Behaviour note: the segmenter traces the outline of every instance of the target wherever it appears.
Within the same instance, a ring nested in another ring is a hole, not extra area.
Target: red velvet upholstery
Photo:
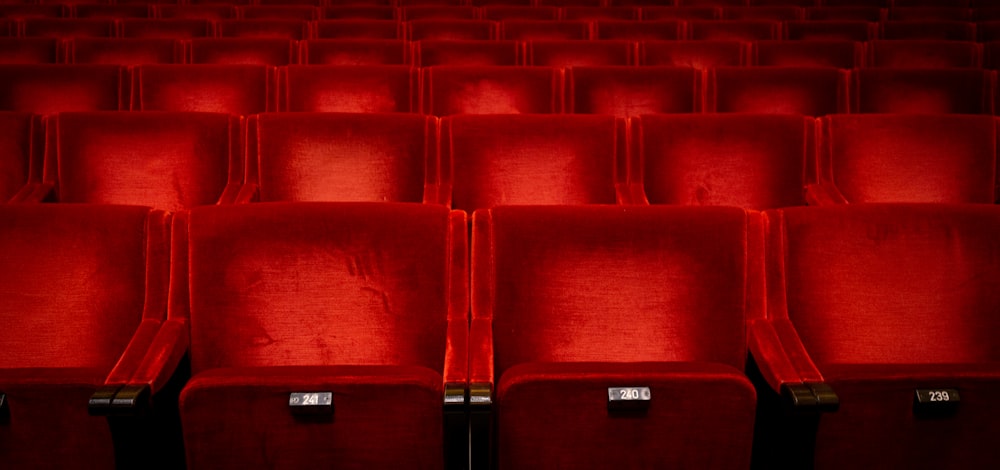
[[[200,38],[189,41],[189,62],[196,64],[246,64],[280,66],[296,63],[296,45],[293,41],[277,38]]]
[[[700,111],[702,104],[702,72],[691,68],[650,66],[644,67],[627,67],[607,66],[603,67],[575,67],[567,72],[566,101],[566,112],[590,114],[608,114],[624,117],[656,113],[687,113]]]
[[[468,115],[447,117],[442,120],[441,139],[442,202],[471,213],[474,209],[511,204],[612,204],[627,197],[619,192],[625,179],[623,151],[622,122],[610,116],[562,115]]]
[[[722,19],[729,20],[760,20],[783,21],[792,21],[804,19],[804,11],[800,8],[795,6],[781,5],[770,6],[766,5],[754,5],[752,6],[730,6],[722,8]]]
[[[168,264],[168,214],[147,208],[105,205],[0,205],[0,296],[0,316],[5,327],[0,328],[0,390],[7,395],[10,415],[0,425],[0,460],[5,468],[115,468],[112,438],[106,418],[88,416],[87,400],[104,383],[118,383],[132,372],[165,314]]]
[[[864,44],[852,41],[789,41],[759,41],[753,44],[753,65],[764,66],[807,67],[832,67],[850,69],[864,65]]]
[[[299,63],[306,64],[347,65],[402,65],[409,64],[409,50],[408,43],[402,40],[392,39],[342,39],[319,39],[299,42]]]
[[[356,19],[379,20],[393,20],[397,19],[396,9],[390,6],[352,4],[354,5],[329,6],[320,8],[320,16],[324,19]]]
[[[858,21],[877,22],[883,20],[883,11],[880,7],[866,6],[817,6],[815,7],[805,8],[805,19],[809,20],[844,21]]]
[[[235,6],[226,4],[217,3],[198,5],[193,4],[175,5],[156,5],[157,18],[170,19],[188,19],[217,20],[235,18],[236,14]]]
[[[0,37],[0,64],[56,64],[59,60],[59,40],[55,38],[18,38]]]
[[[498,38],[498,24],[492,21],[480,20],[429,20],[416,20],[405,23],[407,38],[412,41],[425,40],[490,40]]]
[[[867,55],[868,65],[872,67],[930,68],[980,67],[982,46],[976,43],[960,41],[907,40],[870,41],[867,46]]]
[[[199,37],[207,37],[213,35],[212,23],[202,19],[128,19],[119,22],[120,36],[124,38],[154,38],[177,39],[187,39]]]
[[[640,64],[680,67],[691,67],[699,69],[704,69],[725,66],[735,66],[748,65],[748,44],[738,41],[717,41],[704,40],[700,41],[644,41],[639,43]]]
[[[14,2],[0,5],[0,18],[11,18],[15,19],[30,18],[57,18],[70,15],[70,10],[67,6],[60,4],[49,4],[45,5]]]
[[[133,72],[132,109],[140,111],[190,111],[228,113],[245,115],[275,110],[275,71],[273,67],[258,65],[185,64],[181,65],[147,65],[136,67]]]
[[[405,66],[384,65],[362,66],[303,65],[286,67],[279,70],[279,110],[284,111],[336,112],[367,112],[374,113],[397,112],[414,112],[418,110],[418,70]]]
[[[585,7],[587,6],[567,6],[562,9],[562,19],[567,20],[585,20],[589,21],[604,20],[627,20],[631,21],[639,19],[639,12],[638,8],[627,6]]]
[[[629,41],[599,41],[587,42],[568,40],[562,41],[532,41],[527,44],[527,51],[528,65],[566,67],[609,65],[625,66],[630,65],[636,65],[636,43]]]
[[[237,18],[242,19],[290,20],[303,20],[308,21],[318,19],[318,11],[314,6],[300,5],[252,5],[237,7]]]
[[[977,23],[976,25],[978,40],[982,42],[990,42],[1000,40],[1000,21],[995,20],[993,21],[982,21]]]
[[[914,7],[906,7],[892,8],[888,10],[888,20],[938,20],[969,21],[973,19],[973,9],[950,6],[934,6],[930,7],[920,6]]]
[[[294,40],[308,39],[311,37],[310,26],[308,22],[299,20],[259,19],[248,19],[232,20],[217,20],[215,24],[217,37],[273,37]]]
[[[419,5],[403,7],[399,9],[399,19],[406,21],[429,19],[441,19],[456,20],[460,19],[469,20],[477,19],[478,11],[475,7],[465,6]]]
[[[514,20],[559,20],[560,12],[559,8],[548,6],[521,6],[493,5],[480,8],[482,18],[495,21]]]
[[[426,40],[412,43],[412,58],[414,66],[455,65],[472,66],[495,65],[502,65],[509,66],[521,64],[524,53],[522,44],[517,41],[464,41],[442,40]]]
[[[115,38],[78,38],[65,42],[66,61],[70,63],[87,64],[106,64],[127,65],[183,63],[185,58],[183,45],[171,39],[151,38],[130,38],[126,40]]]
[[[322,39],[403,39],[402,23],[394,20],[343,19],[345,20],[321,20],[313,23],[315,37]]]
[[[781,324],[792,327],[781,345],[803,353],[793,358],[795,366],[815,370],[840,398],[840,411],[820,415],[815,441],[814,468],[972,468],[998,461],[1000,453],[991,436],[997,436],[1000,410],[995,401],[1000,373],[995,333],[1000,327],[1000,318],[993,314],[1000,305],[998,291],[993,288],[1000,276],[997,257],[1000,252],[1000,211],[993,205],[867,204],[767,212],[769,319],[754,327],[753,332]],[[914,392],[918,388],[956,388],[962,398],[955,413],[930,418],[913,412]],[[753,350],[757,363],[777,362],[789,358],[789,350],[767,351]]]
[[[723,67],[709,70],[706,97],[706,110],[716,112],[789,113],[816,116],[848,112],[848,73],[844,70],[828,67]]]
[[[728,40],[747,41],[781,39],[781,23],[776,21],[754,20],[707,21],[688,21],[687,26],[688,39],[697,40]]]
[[[80,202],[110,204],[141,204],[174,211],[191,207],[233,200],[243,180],[243,170],[239,118],[225,114],[145,112],[66,113],[50,118],[47,125],[48,143],[46,150],[45,182],[54,187],[52,198],[60,202]]]
[[[852,112],[873,113],[947,113],[992,114],[995,83],[995,76],[990,72],[978,69],[899,69],[862,69],[853,71]]]
[[[439,468],[443,465],[442,430],[443,385],[464,382],[467,376],[465,338],[468,322],[465,214],[436,206],[412,204],[312,204],[259,204],[195,209],[190,216],[189,240],[191,362],[193,377],[182,393],[180,405],[189,468],[339,467],[374,468],[406,467]],[[334,414],[330,420],[298,420],[288,413],[288,393],[296,391],[333,391]]]
[[[423,100],[425,113],[441,116],[453,114],[497,114],[556,113],[562,112],[563,74],[561,69],[549,67],[459,66],[436,66],[423,69]]]
[[[29,18],[21,21],[21,36],[28,37],[57,37],[61,38],[82,37],[115,37],[115,20],[105,19],[48,18]]]
[[[129,85],[126,68],[110,65],[6,65],[0,66],[0,109],[5,110],[39,113],[53,113],[70,111],[123,110],[128,108]]]
[[[710,6],[695,6],[691,7],[669,6],[661,6],[651,5],[641,7],[641,13],[642,19],[646,21],[655,20],[712,20],[721,19],[721,9]]]
[[[683,22],[671,20],[647,21],[638,22],[630,21],[619,21],[603,20],[594,23],[595,38],[603,40],[623,40],[644,41],[667,40],[678,40],[683,38]]]
[[[652,204],[727,205],[755,209],[773,208],[805,204],[804,184],[814,178],[807,178],[808,163],[815,157],[814,121],[806,117],[791,115],[707,114],[703,115],[648,115],[633,119],[631,123],[632,172],[631,181],[644,187],[646,200]]]
[[[997,132],[994,118],[986,116],[941,115],[846,115],[828,117],[822,120],[823,143],[820,154],[820,176],[825,192],[831,193],[833,200],[852,202],[927,202],[950,203],[993,203],[997,198]]]
[[[411,114],[272,113],[250,117],[248,125],[248,182],[257,186],[259,201],[362,201],[419,202],[425,200],[425,187],[433,185],[437,177],[437,120],[431,117]]]
[[[501,39],[512,40],[583,40],[590,39],[592,35],[591,22],[578,20],[545,21],[525,20],[504,20],[500,26]]]
[[[785,32],[788,40],[809,40],[866,41],[876,39],[878,35],[878,24],[865,21],[834,20],[827,21],[790,21],[785,23]]]
[[[480,378],[496,383],[495,395],[498,468],[645,468],[748,468],[756,394],[742,371],[746,357],[744,321],[763,308],[759,265],[762,260],[759,215],[734,208],[550,206],[546,207],[501,207],[476,212],[473,219],[473,329],[485,323],[484,336],[470,336],[473,382]],[[607,386],[649,386],[652,400],[646,412],[618,414],[607,409]]]
[[[116,5],[96,4],[91,4],[82,4],[72,5],[72,16],[78,18],[108,18],[112,19],[121,18],[146,18],[151,17],[150,12],[150,6],[147,4],[120,4]]]
[[[924,21],[889,21],[882,23],[881,38],[886,39],[910,39],[941,40],[976,41],[976,28],[974,23],[968,22],[941,20],[926,20]]]
[[[28,113],[0,112],[0,204],[12,199],[30,182],[40,182],[44,147],[44,131],[40,117]]]

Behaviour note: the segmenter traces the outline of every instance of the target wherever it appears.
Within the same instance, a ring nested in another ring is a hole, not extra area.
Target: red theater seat
[[[20,27],[21,29],[20,36],[27,37],[55,37],[62,38],[85,37],[112,37],[116,36],[115,21],[110,19],[47,18],[28,18],[21,21]]]
[[[790,40],[857,41],[866,41],[876,39],[878,35],[878,24],[865,21],[832,21],[790,21],[785,23],[785,30],[786,38]]]
[[[468,296],[466,215],[436,205],[369,203],[314,203],[310,204],[254,204],[194,209],[190,214],[187,248],[175,256],[175,263],[188,267],[178,311],[161,329],[162,353],[142,367],[142,381],[153,383],[177,361],[190,340],[191,379],[181,393],[180,408],[188,469],[261,468],[277,462],[293,467],[442,468],[444,464],[444,404],[450,407],[456,394],[461,407],[467,375]],[[332,412],[300,415],[289,406],[291,393],[331,393]]]
[[[0,347],[4,352],[0,367],[0,393],[4,394],[0,457],[6,468],[69,468],[74,467],[115,468],[115,440],[107,419],[88,415],[88,399],[102,387],[120,385],[132,375],[164,315],[167,295],[169,215],[143,207],[99,205],[8,205],[0,207],[0,306]]]
[[[882,23],[881,39],[910,39],[976,41],[976,24],[969,22],[938,20],[933,20],[915,21],[889,21]]]
[[[623,20],[630,21],[639,20],[639,12],[638,8],[627,6],[597,7],[568,6],[562,9],[562,19],[567,20],[584,20],[588,21],[605,20]]]
[[[624,66],[636,64],[636,43],[629,41],[596,41],[588,42],[569,40],[565,41],[532,41],[527,44],[527,51],[528,65],[566,67],[606,65],[615,65]]]
[[[994,70],[1000,68],[1000,41],[985,42],[981,45],[982,49],[982,57],[983,67]]]
[[[572,20],[550,21],[520,20],[507,20],[500,23],[500,38],[508,40],[583,40],[590,39],[592,35],[591,21]]]
[[[145,18],[152,17],[151,12],[151,7],[147,4],[118,4],[114,5],[98,4],[78,4],[72,6],[72,16],[78,18],[108,18],[112,19],[121,18]]]
[[[455,65],[472,66],[498,65],[511,66],[521,64],[524,53],[522,44],[517,41],[460,41],[438,40],[426,40],[412,43],[412,59],[415,66]]]
[[[703,74],[699,70],[683,67],[670,67],[658,66],[636,67],[605,66],[601,67],[575,67],[567,72],[566,101],[567,112],[581,114],[606,114],[624,117],[657,113],[688,113],[700,111],[702,106],[702,88]]]
[[[973,10],[968,8],[955,7],[949,6],[940,6],[936,7],[901,7],[888,9],[888,20],[939,20],[962,21],[969,21],[973,19]]]
[[[708,81],[706,93],[706,112],[788,113],[815,116],[848,112],[848,71],[830,67],[721,67],[708,71]]]
[[[189,62],[195,64],[250,64],[259,65],[282,66],[295,63],[297,59],[297,45],[294,41],[278,38],[199,38],[189,41]]]
[[[46,4],[11,3],[7,4],[0,4],[0,18],[9,18],[13,19],[28,18],[57,18],[70,16],[71,10],[68,6],[60,4]]]
[[[722,19],[729,20],[756,20],[789,21],[800,20],[804,19],[804,12],[802,8],[796,6],[784,5],[754,5],[752,6],[730,6],[722,8]]]
[[[213,35],[212,22],[202,19],[127,19],[119,22],[120,36],[124,38],[144,38],[185,39],[201,37],[208,37]]]
[[[721,8],[710,6],[691,6],[687,7],[673,6],[663,6],[651,5],[641,7],[641,12],[642,20],[648,21],[665,20],[714,20],[721,19]]]
[[[309,22],[299,20],[261,19],[242,19],[238,20],[220,20],[216,22],[216,35],[220,37],[273,37],[294,40],[308,39],[312,36]]]
[[[275,70],[271,66],[228,64],[185,64],[181,65],[146,65],[135,68],[133,74],[132,110],[141,111],[192,111],[225,113],[245,115],[275,110]]]
[[[435,185],[437,174],[437,119],[429,116],[411,114],[283,113],[268,113],[250,117],[248,125],[248,184],[241,196],[241,200],[276,201],[334,201],[419,202],[436,199]]]
[[[748,44],[740,41],[644,41],[639,43],[640,65],[684,67],[691,67],[699,69],[704,69],[725,66],[735,66],[748,65]]]
[[[420,6],[413,6],[403,7],[399,9],[400,20],[407,21],[428,19],[443,20],[471,20],[478,19],[479,12],[477,8],[469,6],[452,6],[430,5],[424,5]]]
[[[561,69],[550,67],[470,66],[436,66],[423,69],[423,100],[425,113],[441,116],[453,114],[541,114],[562,112],[563,74]]]
[[[221,4],[210,4],[196,5],[192,4],[178,5],[159,5],[155,6],[156,14],[156,18],[171,19],[189,19],[212,20],[230,19],[236,17],[236,9],[234,5]]]
[[[765,66],[800,67],[832,67],[850,69],[864,65],[864,43],[849,41],[817,41],[759,41],[753,44],[753,52],[752,65]]]
[[[0,65],[0,110],[17,111],[44,114],[73,111],[127,110],[129,101],[129,89],[128,71],[122,67],[110,65],[85,65],[44,64],[40,65]]]
[[[735,208],[629,207],[544,207],[500,207],[477,212],[473,218],[473,317],[470,338],[472,388],[492,391],[496,434],[496,468],[697,468],[726,469],[749,468],[756,393],[743,371],[746,360],[745,318],[760,315],[762,306],[760,215]],[[637,400],[622,407],[608,399],[614,386],[634,390],[637,399],[649,394],[645,406]]]
[[[47,196],[42,188],[32,193],[55,202],[147,205],[173,211],[203,205],[233,201],[243,181],[243,173],[240,119],[231,115],[206,113],[130,112],[98,112],[94,113],[63,113],[48,119],[45,173],[45,185],[53,189]],[[35,202],[44,199],[36,196]]]
[[[498,24],[492,21],[482,20],[438,20],[429,19],[425,20],[417,20],[406,22],[407,38],[412,41],[425,40],[492,40],[498,38]]]
[[[76,38],[65,43],[66,62],[81,64],[108,64],[127,65],[183,63],[185,56],[183,44],[172,39],[152,38],[132,38],[128,39],[110,38]]]
[[[404,39],[404,34],[402,28],[402,23],[394,20],[352,20],[346,19],[344,20],[325,20],[314,22],[315,37],[322,39]]]
[[[727,40],[748,41],[781,39],[782,22],[759,20],[730,20],[728,21],[691,21],[687,23],[687,29],[688,39],[697,40]]]
[[[330,6],[320,8],[320,18],[329,20],[340,19],[371,20],[397,20],[397,9],[390,6],[372,5],[344,5],[342,6]]]
[[[814,120],[803,116],[751,114],[705,114],[701,115],[648,115],[635,118],[631,121],[632,175],[633,194],[637,192],[635,185],[642,185],[644,193],[641,197],[651,204],[716,205],[736,206],[751,209],[765,209],[805,204],[804,190],[811,161],[814,157]]]
[[[0,64],[54,64],[60,61],[59,46],[61,41],[56,38],[18,38],[0,37]]]
[[[852,112],[873,113],[946,113],[991,114],[993,110],[995,76],[989,71],[978,69],[939,69],[884,68],[880,69],[860,69],[853,72]]]
[[[41,182],[42,161],[44,146],[44,131],[40,116],[28,113],[6,112],[0,112],[0,204],[10,200],[23,198],[27,194],[19,194],[23,188],[29,187],[31,183]]]
[[[951,68],[962,67],[973,68],[982,66],[981,57],[982,47],[974,42],[954,41],[918,40],[883,40],[869,42],[867,46],[867,55],[868,65],[872,67],[929,68]]]
[[[764,375],[771,390],[821,390],[824,402],[839,401],[839,410],[820,414],[807,426],[789,423],[781,428],[789,434],[813,435],[803,446],[810,456],[799,462],[777,461],[775,468],[969,468],[1000,460],[1000,451],[991,438],[1000,431],[995,397],[1000,390],[1000,364],[994,334],[1000,327],[1000,320],[994,313],[1000,306],[1000,297],[992,286],[1000,280],[996,255],[1000,250],[1000,211],[993,205],[922,205],[863,204],[817,208],[790,208],[766,213],[768,304],[767,317],[750,324],[750,348],[757,363],[776,371]],[[783,444],[776,452],[788,457],[794,450]],[[817,399],[800,395],[803,403]],[[932,397],[943,402],[919,402]],[[775,394],[765,388],[758,395]]]
[[[384,65],[362,66],[310,65],[287,66],[279,70],[279,111],[372,113],[417,112],[419,107],[418,71],[407,66]]]
[[[670,20],[644,21],[643,22],[604,20],[595,22],[593,27],[595,38],[602,40],[626,40],[641,41],[664,40],[678,40],[683,38],[684,30],[684,23],[680,21]]]
[[[299,42],[299,62],[303,64],[350,65],[403,65],[409,63],[409,50],[407,41],[394,39],[316,39]]]
[[[624,159],[618,160],[619,149],[624,147],[621,134],[623,121],[604,115],[468,115],[447,117],[442,120],[441,168],[442,174],[442,202],[471,213],[474,209],[513,204],[613,204],[618,200],[625,200],[625,195],[618,192],[625,180]]]
[[[805,8],[805,19],[809,20],[830,21],[855,21],[878,22],[884,20],[884,11],[881,7],[863,6],[818,6]]]
[[[821,184],[810,188],[813,203],[822,204],[853,202],[993,203],[997,198],[997,133],[995,120],[988,116],[946,115],[874,115],[857,115],[829,116],[822,120],[822,143],[819,154],[819,173]]]
[[[237,7],[237,16],[240,19],[285,20],[296,20],[309,21],[319,19],[319,11],[315,6],[301,5],[254,5],[250,6],[243,6]]]
[[[496,21],[515,20],[557,20],[560,16],[560,8],[549,6],[520,6],[494,5],[480,8],[482,18],[488,20]]]

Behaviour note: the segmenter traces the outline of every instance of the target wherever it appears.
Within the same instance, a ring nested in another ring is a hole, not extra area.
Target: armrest
[[[228,183],[217,203],[218,204],[233,204],[243,202],[239,199],[243,196],[244,191],[248,185],[244,185],[233,183]],[[253,189],[256,190],[256,185],[253,185]]]
[[[149,349],[161,325],[162,321],[150,319],[143,319],[117,363],[104,381],[105,385],[98,389],[91,397],[88,404],[88,410],[91,415],[104,415],[109,414],[115,396],[136,371]]]
[[[806,352],[793,326],[787,319],[770,320],[763,319],[750,322],[748,346],[764,378],[772,390],[781,394],[789,406],[797,410],[836,411],[839,407],[839,399],[834,391],[825,382],[822,376]]]
[[[187,350],[189,339],[186,320],[170,319],[163,323],[158,330],[141,362],[137,367],[135,373],[115,392],[108,405],[107,413],[119,415],[133,415],[143,413],[148,405],[152,396],[164,386],[176,370]]]
[[[846,204],[849,202],[832,183],[818,183],[806,185],[805,192],[805,198],[808,205],[813,206],[821,206],[842,204]]]
[[[448,320],[447,341],[443,373],[444,387],[444,404],[446,408],[455,407],[464,408],[466,401],[465,395],[468,383],[469,363],[469,330],[467,321],[463,318]]]
[[[469,350],[470,356],[469,361],[470,406],[475,407],[489,407],[492,403],[492,394],[494,382],[493,340],[492,335],[492,320],[483,318],[474,318],[471,324],[469,340]]]
[[[431,184],[429,183],[424,185],[423,204],[439,204],[451,208],[451,185],[435,184]]]
[[[9,203],[39,203],[44,201],[52,191],[54,187],[53,183],[36,183],[28,183],[23,187],[10,199]]]
[[[649,205],[649,201],[641,184],[635,183],[626,183],[624,184],[616,185],[616,192],[618,203],[628,205]]]

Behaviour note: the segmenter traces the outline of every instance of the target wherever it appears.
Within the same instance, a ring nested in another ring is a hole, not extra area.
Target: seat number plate
[[[608,409],[642,409],[647,408],[651,399],[651,391],[649,387],[608,387]]]
[[[289,396],[288,406],[293,414],[329,414],[333,412],[333,392],[292,392]]]

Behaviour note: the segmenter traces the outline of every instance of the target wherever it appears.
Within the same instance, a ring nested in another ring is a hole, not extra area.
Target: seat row
[[[869,68],[850,71],[829,67],[721,67],[704,71],[692,68],[608,66],[562,68],[523,66],[434,66],[430,67],[298,65],[278,66],[194,64],[123,67],[110,65],[45,65],[0,65],[0,110],[39,113],[110,110],[222,112],[245,115],[270,111],[333,112],[418,112],[441,116],[456,114],[609,114],[623,117],[656,113],[727,112],[790,113],[817,116],[841,113],[917,113],[992,114],[995,108],[996,72],[970,68],[914,69]]]
[[[247,64],[281,66],[295,64],[324,65],[523,65],[546,66],[651,65],[703,68],[731,66],[819,66],[843,68],[876,67],[907,68],[1000,68],[1000,41],[983,44],[961,41],[880,40],[865,42],[841,41],[756,41],[747,43],[736,41],[629,41],[611,40],[594,43],[566,40],[498,41],[487,44],[476,41],[369,39],[344,40],[332,39],[293,41],[275,38],[198,38],[189,40],[88,38],[65,39],[49,38],[0,38],[0,64],[104,64],[129,65],[194,63]]]
[[[0,205],[0,346],[0,405],[4,414],[1,459],[12,468],[69,467],[83,461],[97,468],[177,468],[185,460],[190,469],[348,467],[464,468],[468,463],[468,425],[473,421],[473,466],[505,468],[749,468],[752,459],[769,468],[972,468],[998,461],[1000,358],[997,349],[1000,267],[1000,209],[989,205],[858,205],[782,209],[761,213],[729,207],[506,206],[467,214],[433,205],[378,203],[282,203],[207,207],[171,214],[143,207],[104,205]],[[179,409],[179,429],[155,422],[154,410]]]
[[[1,197],[12,202],[52,202],[138,204],[173,210],[213,204],[291,201],[380,201],[440,204],[467,211],[510,204],[640,204],[727,205],[758,209],[853,202],[935,202],[992,204],[997,201],[997,122],[993,117],[948,115],[834,115],[817,120],[803,116],[747,114],[645,115],[627,120],[601,115],[468,115],[439,118],[412,114],[281,113],[252,115],[243,127],[240,118],[224,114],[139,112],[135,113],[64,113],[42,121],[35,115],[4,113],[3,183]]]
[[[278,37],[292,40],[346,38],[486,40],[587,39],[662,40],[792,40],[829,39],[863,41],[881,39],[959,40],[988,42],[1000,39],[1000,21],[974,23],[942,20],[869,22],[865,21],[682,20],[631,21],[627,20],[509,20],[498,21],[463,19],[382,20],[350,19],[312,21],[271,19],[145,19],[137,18],[115,19],[89,18],[27,18],[23,19],[0,19],[0,36],[17,37],[103,37],[187,39],[197,37]]]
[[[993,0],[749,0],[529,0],[207,0],[169,0],[165,1],[123,0],[12,0],[7,3],[18,5],[43,4],[55,4],[68,7],[78,4],[95,5],[140,5],[149,4],[167,12],[177,9],[199,9],[208,5],[213,8],[224,6],[229,8],[251,6],[300,6],[330,8],[357,7],[389,7],[406,8],[426,6],[455,8],[460,7],[504,8],[603,7],[608,8],[637,7],[647,10],[710,10],[751,8],[766,10],[774,8],[798,7],[805,10],[880,9],[896,10],[925,9],[949,10],[956,9],[989,10],[1000,6]]]

